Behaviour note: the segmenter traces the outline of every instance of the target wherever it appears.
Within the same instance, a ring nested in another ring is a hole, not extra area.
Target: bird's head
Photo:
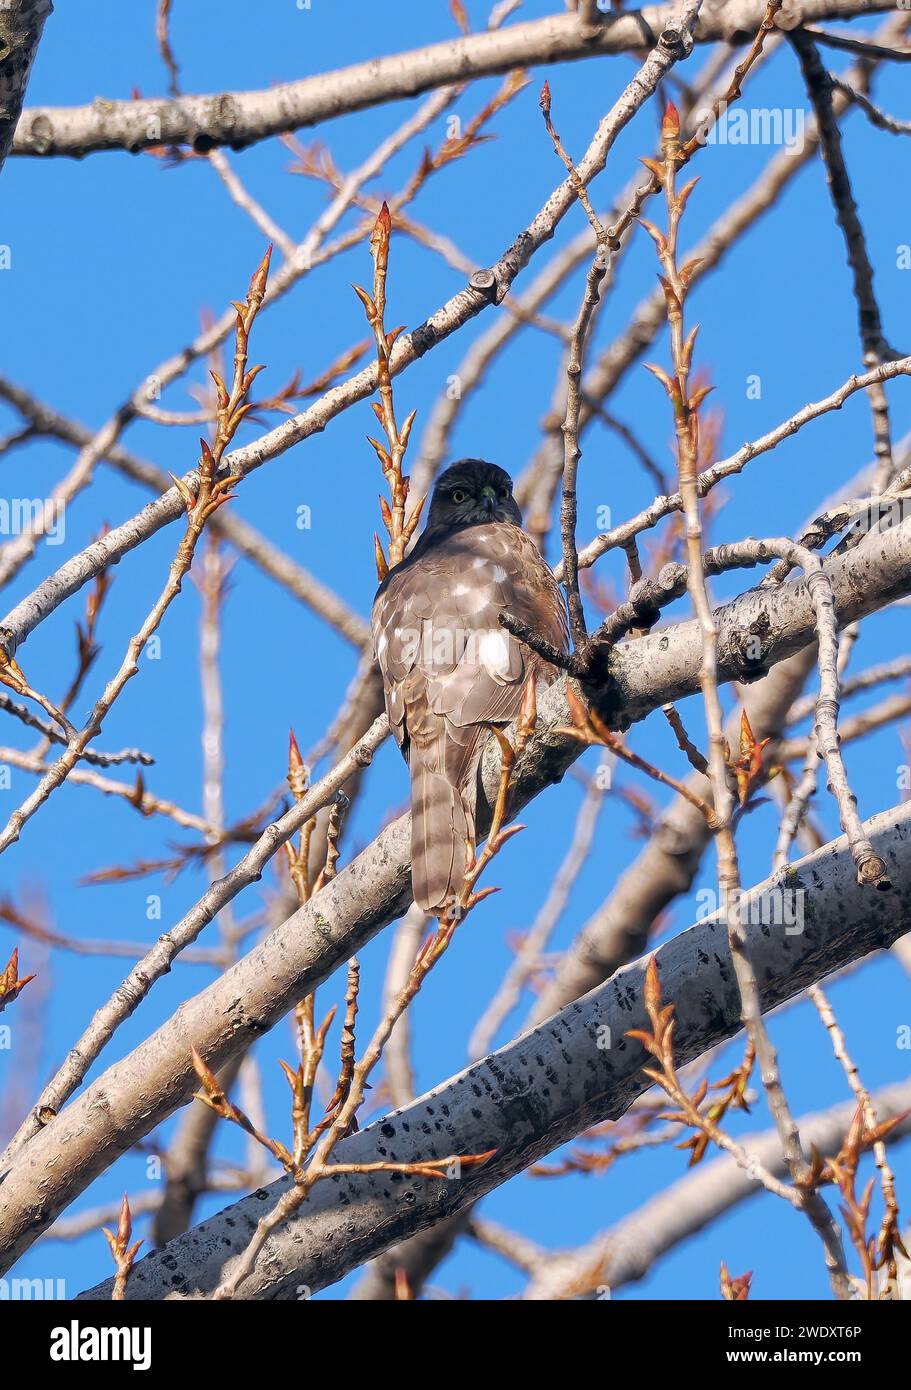
[[[511,478],[503,469],[494,464],[479,459],[464,459],[453,464],[442,473],[438,479],[433,493],[426,527],[471,525],[488,521],[505,521],[520,525],[522,520],[519,507],[513,496]]]

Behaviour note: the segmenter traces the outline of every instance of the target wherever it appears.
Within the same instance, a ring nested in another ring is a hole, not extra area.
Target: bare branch
[[[273,135],[392,100],[414,96],[442,85],[500,73],[519,67],[566,61],[596,55],[641,50],[644,41],[669,31],[680,13],[676,3],[653,6],[639,13],[612,13],[610,24],[602,23],[593,35],[574,15],[556,15],[496,31],[476,34],[260,91],[189,96],[170,100],[145,100],[96,103],[86,107],[36,107],[25,110],[11,152],[44,157],[63,154],[78,157],[93,151],[118,149],[133,152],[159,145],[188,145],[200,153],[222,144],[237,149]],[[731,0],[720,10],[707,12],[696,33],[701,43],[756,31],[765,10],[764,0]],[[790,10],[796,22],[817,22],[890,9],[890,0],[802,0]]]
[[[387,1116],[338,1145],[337,1158],[347,1163],[370,1162],[379,1144],[386,1155],[405,1163],[427,1153],[428,1143],[437,1153],[469,1152],[498,1143],[497,1153],[483,1166],[467,1169],[450,1182],[411,1181],[393,1191],[366,1173],[352,1180],[319,1185],[289,1223],[271,1234],[264,1257],[245,1287],[245,1297],[293,1298],[302,1283],[314,1291],[333,1283],[355,1264],[465,1206],[587,1126],[622,1114],[650,1083],[641,1071],[644,1050],[617,1044],[628,1029],[647,1022],[642,994],[645,962],[639,961],[546,1023],[428,1093],[406,1110]],[[814,931],[790,935],[758,926],[748,927],[750,949],[762,987],[762,1009],[768,1011],[848,959],[889,944],[908,928],[900,899],[911,887],[911,857],[907,852],[911,807],[903,806],[876,817],[866,826],[899,891],[872,896],[856,883],[852,858],[842,843],[836,840],[796,866],[795,886],[812,885]],[[724,923],[716,915],[690,928],[663,945],[655,955],[667,997],[674,1001],[677,1020],[676,1051],[681,1066],[741,1029],[739,996],[730,963]],[[265,1205],[259,1195],[247,1198],[137,1265],[129,1289],[135,1299],[204,1297],[234,1265],[246,1243],[250,1214],[258,1219]],[[522,1101],[545,1067],[551,1077],[547,1104],[530,1107]],[[288,1187],[281,1179],[269,1189],[270,1210],[280,1202]],[[752,904],[776,889],[775,879],[746,895]],[[92,1300],[108,1296],[104,1283],[82,1295]]]
[[[389,359],[389,374],[393,378],[495,301],[499,302],[538,249],[549,239],[577,197],[574,179],[567,178],[552,194],[540,211],[494,266],[476,275],[468,290],[462,290],[418,328],[397,338]],[[134,518],[115,529],[61,567],[0,622],[0,638],[10,659],[19,643],[64,600],[95,575],[183,513],[183,500],[176,486]],[[586,185],[602,169],[616,137],[654,91],[664,74],[691,49],[691,30],[701,0],[686,0],[678,28],[669,26],[600,125],[577,171]],[[313,433],[318,432],[341,411],[375,392],[379,380],[375,365],[333,389],[309,409],[283,423],[253,443],[226,456],[224,468],[240,479]],[[128,410],[120,410],[95,438],[88,451],[101,458],[112,445],[130,412],[136,413],[135,399]],[[221,322],[193,346],[195,351],[208,351],[219,338]],[[171,380],[184,366],[184,358],[159,370],[162,380]],[[199,483],[195,471],[180,481],[192,491]],[[283,285],[285,265],[273,279]],[[273,283],[272,300],[279,292]]]
[[[0,1244],[11,1262],[40,1233],[35,1202],[48,1222],[102,1169],[128,1136],[141,1137],[186,1097],[196,1080],[188,1061],[190,1046],[197,1045],[215,1070],[291,1007],[410,905],[409,816],[399,818],[300,911],[123,1060],[112,1067],[38,1134],[41,1122],[32,1115],[18,1143],[33,1135],[3,1178],[5,1209],[0,1215]],[[789,583],[770,591],[752,591],[716,612],[719,679],[753,676],[815,638],[816,613],[805,583]],[[696,624],[684,622],[667,635],[647,636],[614,651],[611,663],[611,708],[601,712],[613,724],[625,725],[662,704],[699,689],[700,642]],[[839,621],[844,625],[911,586],[910,520],[877,537],[875,547],[859,547],[829,565]],[[570,722],[563,680],[548,689],[539,705],[537,732],[516,767],[514,811],[559,777],[579,754],[578,740],[555,736],[555,729]],[[191,941],[219,905],[255,876],[270,854],[264,845],[242,863],[254,865],[221,884],[222,898],[209,893],[187,918],[186,938]],[[491,741],[482,763],[479,830],[488,823],[501,778],[500,746]],[[57,1149],[67,1137],[68,1170],[55,1169],[53,1200],[48,1189],[44,1151]],[[884,906],[902,896],[900,892],[868,895],[866,924],[871,930]],[[77,1051],[63,1074],[62,1096],[69,1095],[85,1073]],[[171,933],[155,949],[160,974],[178,949]],[[137,995],[135,986],[131,997],[123,990],[115,1004],[125,1017]],[[743,644],[758,636],[760,655],[752,661]],[[132,1092],[131,1078],[142,1076],[141,1101]]]
[[[832,83],[811,37],[799,29],[789,35],[798,57],[809,96],[814,108],[820,139],[820,147],[836,217],[843,233],[852,274],[864,363],[869,369],[896,355],[884,336],[880,310],[873,284],[873,271],[848,172],[832,98]],[[878,483],[881,489],[887,485],[894,471],[888,403],[882,383],[875,383],[868,389],[873,417],[874,445],[879,464]]]
[[[551,1299],[568,1296],[571,1289],[584,1298],[579,1285],[583,1276],[597,1269],[599,1283],[614,1290],[644,1278],[662,1256],[738,1204],[760,1193],[760,1188],[730,1157],[722,1156],[691,1171],[580,1249],[543,1255],[522,1297],[528,1300]],[[823,1152],[837,1148],[850,1124],[854,1107],[853,1102],[799,1117],[799,1127],[807,1142]],[[786,1170],[775,1129],[743,1136],[742,1144],[776,1175]],[[895,1118],[907,1110],[911,1097],[911,1084],[886,1087],[876,1093],[873,1100],[883,1118]],[[911,1134],[911,1115],[889,1137],[894,1142]]]

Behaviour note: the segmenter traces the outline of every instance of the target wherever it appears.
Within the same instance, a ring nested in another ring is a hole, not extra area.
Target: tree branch
[[[577,181],[568,177],[550,196],[528,226],[492,267],[476,274],[468,284],[419,327],[396,339],[388,367],[393,378],[493,303],[499,303],[538,249],[548,240],[577,198]],[[9,658],[28,634],[63,601],[94,576],[182,514],[183,503],[179,487],[173,487],[131,519],[112,530],[60,567],[0,622],[0,639]],[[656,89],[663,76],[688,52],[692,42],[690,34],[701,0],[685,0],[677,29],[668,24],[657,44],[601,122],[578,168],[578,177],[587,185],[603,168],[616,137]],[[224,458],[224,469],[241,479],[312,434],[322,431],[333,418],[352,405],[371,396],[377,390],[377,369],[375,364],[325,393],[314,405]],[[122,410],[95,438],[91,450],[99,458],[107,452],[120,429]],[[199,483],[195,470],[181,481],[193,492]]]
[[[0,1272],[16,1259],[68,1203],[121,1153],[188,1098],[197,1083],[189,1052],[194,1045],[214,1071],[273,1025],[294,1005],[411,904],[409,815],[392,823],[307,905],[107,1072],[41,1130],[0,1174],[4,1208],[0,1214]],[[751,591],[716,611],[719,680],[753,679],[792,652],[815,640],[816,616],[807,583],[791,581],[774,589]],[[612,651],[607,685],[599,697],[599,712],[612,728],[621,729],[668,701],[698,692],[701,645],[698,624],[689,621]],[[844,626],[911,589],[911,523],[909,519],[828,564],[838,622]],[[513,814],[565,772],[582,751],[578,739],[554,732],[571,722],[563,679],[549,689],[539,705],[537,732],[515,768]],[[493,739],[483,759],[478,814],[479,834],[486,830],[500,781],[500,749]],[[868,894],[867,924],[872,928],[884,903],[902,896],[900,887],[892,894]],[[66,1153],[67,1163],[47,1166],[52,1155]]]
[[[340,1163],[368,1162],[377,1152],[390,1161],[406,1163],[423,1157],[498,1147],[489,1162],[444,1182],[409,1179],[394,1186],[366,1175],[321,1184],[291,1221],[273,1233],[244,1289],[245,1297],[292,1298],[326,1287],[387,1246],[461,1209],[585,1128],[619,1116],[652,1084],[642,1071],[645,1051],[625,1035],[647,1021],[642,994],[646,962],[636,961],[595,992],[416,1101],[339,1144],[336,1152]],[[911,804],[875,816],[866,826],[896,885],[897,893],[872,895],[857,884],[852,858],[843,840],[834,841],[792,867],[787,886],[805,894],[805,925],[792,933],[759,924],[746,929],[766,1012],[793,997],[824,975],[874,949],[887,947],[909,928],[901,898],[911,890]],[[656,952],[663,997],[675,1004],[675,1054],[681,1066],[741,1031],[740,998],[733,974],[725,924],[717,914],[674,937]],[[200,1297],[213,1289],[245,1247],[251,1224],[281,1198],[288,1182],[281,1180],[250,1196],[136,1265],[126,1296],[143,1299]],[[750,891],[745,900],[767,912],[781,881],[772,879]],[[82,1298],[107,1298],[109,1284],[98,1285]]]
[[[0,8],[0,138],[0,170],[10,150],[21,111],[32,66],[46,20],[53,8],[51,0],[7,0]]]
[[[743,1201],[762,1192],[762,1188],[731,1157],[723,1156],[690,1171],[589,1243],[569,1254],[544,1255],[540,1266],[522,1296],[526,1300],[553,1299],[568,1295],[572,1285],[601,1264],[598,1282],[614,1290],[645,1277],[662,1256]],[[852,1101],[798,1118],[802,1138],[823,1153],[838,1151],[856,1111],[856,1102]],[[905,1119],[889,1135],[890,1144],[911,1135],[911,1083],[907,1082],[877,1090],[873,1100],[883,1121],[905,1113]],[[776,1130],[742,1137],[740,1143],[776,1176],[785,1173],[785,1164]]]
[[[679,13],[676,2],[603,17],[594,34],[569,13],[454,39],[258,91],[216,93],[169,99],[94,102],[83,107],[34,107],[25,111],[12,148],[15,155],[80,157],[90,152],[115,149],[135,152],[157,145],[188,145],[200,153],[222,144],[238,149],[271,136],[390,101],[411,97],[442,85],[506,72],[514,68],[638,50],[664,32]],[[696,33],[700,43],[753,35],[765,12],[765,0],[730,0],[722,7],[706,13]],[[789,11],[798,23],[842,19],[892,8],[891,0],[804,0]]]

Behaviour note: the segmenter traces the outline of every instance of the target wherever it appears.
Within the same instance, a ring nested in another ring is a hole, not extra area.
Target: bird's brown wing
[[[549,682],[554,672],[499,625],[498,615],[506,610],[563,650],[567,643],[565,612],[560,591],[533,542],[521,529],[509,523],[493,522],[427,537],[428,543],[390,574],[375,600],[373,618],[375,650],[384,678],[387,711],[393,731],[410,762],[412,777],[412,870],[416,902],[427,909],[438,908],[462,883],[466,840],[474,844],[475,773],[487,724],[509,722],[519,713],[526,674],[530,669]]]

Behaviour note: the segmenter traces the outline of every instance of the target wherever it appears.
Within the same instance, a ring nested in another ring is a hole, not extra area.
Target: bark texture
[[[506,72],[513,68],[566,61],[635,50],[654,45],[679,13],[677,2],[626,13],[603,14],[597,27],[583,28],[574,14],[561,14],[451,40],[258,91],[212,93],[171,99],[112,101],[98,99],[89,106],[28,108],[13,147],[13,153],[35,156],[80,155],[103,150],[138,151],[159,144],[188,145],[200,153],[221,145],[238,149],[268,137],[452,83]],[[766,0],[719,0],[704,5],[695,35],[697,42],[751,39],[766,11]],[[789,6],[789,17],[809,24],[892,10],[890,0],[806,0]]]
[[[389,827],[312,900],[208,988],[187,1003],[122,1061],[115,1064],[35,1136],[0,1179],[5,1204],[0,1216],[0,1267],[8,1267],[85,1187],[117,1157],[188,1098],[197,1085],[189,1050],[194,1045],[215,1070],[281,1019],[282,1015],[410,905],[410,817],[403,816]],[[774,589],[752,590],[716,612],[720,680],[753,678],[815,638],[815,611],[805,582],[791,582]],[[614,728],[624,728],[667,701],[698,692],[702,645],[698,622],[688,622],[620,647],[612,653],[609,682],[599,699],[604,715]],[[911,589],[911,519],[857,547],[829,565],[840,623],[851,621]],[[536,735],[518,763],[514,812],[565,772],[582,750],[578,741],[556,732],[571,721],[562,680],[542,699]],[[489,746],[483,761],[478,823],[483,834],[499,779],[499,749]],[[871,896],[871,915],[881,896]]]
[[[652,1084],[642,1071],[649,1058],[639,1043],[627,1040],[627,1030],[649,1028],[643,1000],[644,959],[621,969],[612,979],[551,1019],[404,1107],[342,1142],[335,1151],[339,1163],[415,1162],[422,1158],[498,1150],[490,1161],[447,1179],[431,1181],[383,1174],[344,1175],[318,1183],[306,1205],[270,1238],[241,1294],[247,1298],[299,1299],[329,1285],[391,1244],[453,1214],[589,1126],[618,1117]],[[766,1012],[848,962],[890,945],[908,929],[906,903],[911,887],[911,803],[875,816],[866,826],[871,839],[887,864],[894,891],[881,893],[859,885],[844,836],[792,866],[789,874],[753,888],[746,898],[767,921],[748,928],[749,945]],[[656,952],[663,999],[676,1005],[676,1060],[681,1067],[741,1030],[740,998],[731,962],[725,922],[716,914],[674,937]],[[288,1184],[285,1178],[256,1192],[137,1264],[126,1295],[134,1299],[201,1297],[212,1291]],[[804,921],[799,932],[768,924],[774,891],[781,883],[804,894]],[[93,1300],[110,1297],[108,1283],[83,1295]]]
[[[0,170],[10,150],[22,109],[27,85],[34,59],[46,20],[53,8],[51,0],[6,0],[0,7]]]

